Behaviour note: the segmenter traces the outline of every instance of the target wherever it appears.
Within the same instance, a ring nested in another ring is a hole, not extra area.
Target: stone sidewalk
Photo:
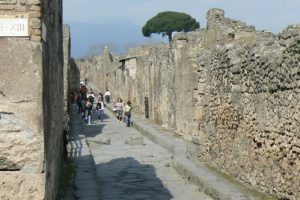
[[[149,199],[166,200],[172,199],[177,200],[209,200],[213,198],[200,191],[198,187],[190,183],[179,175],[172,166],[172,154],[165,149],[149,140],[147,137],[142,136],[140,132],[133,128],[126,127],[124,123],[118,123],[114,115],[106,110],[104,121],[95,120],[97,116],[93,115],[93,125],[85,125],[76,113],[76,106],[72,106],[72,139],[69,145],[70,157],[74,158],[74,163],[76,171],[75,176],[74,190],[64,200],[75,199],[88,199],[92,200],[96,199],[111,200],[145,200]]]
[[[84,121],[80,117],[80,116],[77,112],[77,105],[72,105],[70,112],[70,136],[68,146],[67,144],[68,157],[72,162],[72,166],[68,166],[75,169],[74,170],[69,176],[73,176],[71,185],[68,187],[63,189],[63,196],[60,200],[98,200],[99,196],[98,187],[99,189],[98,181],[96,175],[95,168],[95,164],[86,140],[86,137],[83,131],[84,125]]]
[[[268,195],[261,193],[246,185],[232,179],[226,178],[218,172],[210,169],[198,160],[197,161],[197,156],[193,155],[195,153],[197,146],[191,143],[173,135],[173,133],[152,123],[143,117],[135,113],[132,114],[134,128],[138,130],[144,137],[149,139],[153,142],[166,150],[168,154],[172,156],[170,165],[179,174],[189,180],[189,182],[195,185],[201,190],[215,199],[226,200],[250,200],[269,199]],[[107,105],[108,110],[112,110],[112,105]]]

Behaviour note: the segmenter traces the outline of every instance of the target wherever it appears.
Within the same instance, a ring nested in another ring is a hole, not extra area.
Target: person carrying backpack
[[[93,92],[89,94],[88,97],[88,98],[92,104],[93,106],[94,99],[95,97]]]

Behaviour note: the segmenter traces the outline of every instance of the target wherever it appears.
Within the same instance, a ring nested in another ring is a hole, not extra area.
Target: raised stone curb
[[[261,199],[250,194],[243,192],[238,188],[222,177],[219,177],[210,171],[204,166],[199,166],[195,164],[190,160],[186,158],[187,148],[184,143],[175,138],[172,138],[172,136],[162,135],[150,125],[145,124],[141,121],[139,119],[135,119],[134,125],[140,132],[148,137],[156,143],[161,145],[173,154],[173,166],[179,174],[188,179],[192,183],[196,185],[201,188],[204,192],[216,199],[224,200],[228,200],[230,199],[234,200],[238,199],[240,200]]]

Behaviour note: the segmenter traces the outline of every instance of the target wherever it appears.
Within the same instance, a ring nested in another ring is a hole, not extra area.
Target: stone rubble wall
[[[285,47],[280,45],[277,36],[263,34],[261,40],[254,43],[234,42],[214,48],[208,61],[203,63],[200,68],[198,93],[195,97],[199,127],[199,136],[202,140],[201,144],[204,144],[202,158],[213,163],[217,166],[242,180],[250,183],[258,188],[282,198],[299,199],[300,195],[299,190],[300,185],[299,172],[300,167],[299,148],[300,141],[299,126],[299,97],[300,78],[299,53],[299,36],[295,37],[293,41]],[[298,26],[298,34],[300,29]]]
[[[62,157],[62,141],[63,103],[63,52],[62,17],[62,8],[61,1],[35,0],[0,0],[0,14],[1,18],[17,17],[22,18],[28,18],[29,22],[29,37],[1,37],[0,40],[0,120],[0,199],[25,199],[57,199],[58,183],[60,175],[60,169]],[[42,24],[43,22],[47,30],[44,30],[46,37],[42,38]]]
[[[173,129],[174,133],[199,145],[199,159],[206,161],[225,172],[252,185],[258,189],[283,199],[300,200],[300,134],[299,130],[300,124],[299,112],[300,108],[300,25],[290,26],[277,35],[267,31],[256,31],[253,26],[249,26],[242,22],[224,17],[224,11],[220,9],[211,9],[207,14],[207,27],[190,33],[178,33],[170,44],[153,47],[140,47],[131,51],[126,55],[121,57],[110,55],[108,48],[102,55],[90,60],[84,60],[76,61],[82,78],[86,78],[103,90],[109,89],[115,101],[118,97],[131,101],[135,112],[149,115],[149,119],[165,127]],[[149,105],[145,105],[145,96],[147,101]]]

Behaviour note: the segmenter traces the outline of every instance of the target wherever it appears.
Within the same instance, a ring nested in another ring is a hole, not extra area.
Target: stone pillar
[[[44,136],[45,154],[46,192],[45,199],[48,200],[57,199],[58,190],[61,173],[63,150],[63,129],[64,95],[64,73],[63,68],[64,64],[63,43],[62,7],[62,0],[42,0],[43,10],[42,20],[44,25],[43,31],[45,36],[42,42],[43,46],[42,50],[43,68],[43,96]]]
[[[69,97],[70,97],[69,82],[68,83],[69,77],[68,71],[70,70],[70,55],[71,43],[70,32],[70,28],[68,25],[64,25],[63,28],[63,41],[64,59],[64,66],[63,70],[64,80],[64,111],[66,112],[67,110]]]

